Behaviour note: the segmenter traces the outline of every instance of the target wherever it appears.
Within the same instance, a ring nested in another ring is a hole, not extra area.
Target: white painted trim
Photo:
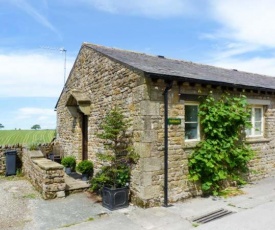
[[[197,117],[197,121],[198,127],[197,134],[198,138],[196,139],[185,139],[185,134],[184,137],[185,142],[200,141],[200,120],[198,115]],[[184,106],[188,105],[193,106],[198,106],[198,113],[199,111],[199,102],[195,101],[196,102],[188,101],[184,103]],[[186,124],[185,117],[184,118],[184,125]],[[188,122],[191,123],[196,123],[194,122]],[[184,129],[185,131],[185,128]]]

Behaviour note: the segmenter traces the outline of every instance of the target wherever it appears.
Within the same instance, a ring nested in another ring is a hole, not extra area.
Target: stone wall
[[[96,171],[97,167],[97,161],[95,153],[104,151],[101,141],[96,135],[99,130],[99,125],[106,113],[112,108],[116,106],[120,108],[126,117],[131,118],[132,122],[139,116],[139,105],[146,95],[144,95],[146,85],[145,78],[137,72],[124,67],[124,66],[111,60],[87,47],[84,46],[80,51],[66,84],[66,90],[63,91],[58,103],[57,110],[57,142],[60,143],[60,147],[65,155],[74,155],[77,160],[82,160],[82,113],[78,111],[76,114],[71,114],[66,104],[73,90],[79,90],[89,98],[91,102],[91,113],[88,117],[88,156],[90,160],[94,161]],[[128,132],[133,133],[132,126]]]
[[[88,117],[88,156],[94,163],[96,171],[102,163],[96,160],[96,153],[103,152],[104,150],[101,140],[97,138],[96,134],[99,130],[99,125],[107,111],[116,106],[122,109],[125,116],[131,119],[131,125],[128,132],[132,134],[135,149],[140,155],[140,161],[133,170],[130,187],[131,191],[132,202],[141,206],[148,207],[162,204],[164,195],[163,189],[164,181],[164,110],[163,93],[166,86],[164,80],[152,80],[142,73],[131,69],[100,54],[87,47],[83,46],[77,58],[58,103],[57,110],[57,141],[66,155],[75,155],[78,160],[82,159],[82,117],[80,112],[73,115],[69,112],[66,104],[73,90],[78,90],[85,94],[91,101],[91,113]],[[207,95],[211,90],[217,98],[224,92],[229,92],[235,96],[244,90],[222,87],[175,82],[169,93],[169,117],[181,119],[181,125],[169,125],[169,151],[168,166],[169,170],[168,181],[168,190],[169,202],[175,202],[201,193],[197,185],[188,182],[188,158],[198,142],[186,142],[184,138],[185,134],[184,119],[184,101],[181,95]],[[251,99],[270,100],[270,105],[266,106],[265,117],[265,135],[262,139],[248,140],[257,153],[256,158],[250,162],[251,172],[250,179],[260,179],[275,172],[275,158],[274,154],[275,142],[275,102],[274,95],[258,91],[245,91],[246,96]]]
[[[6,161],[5,152],[10,150],[14,150],[17,151],[17,155],[16,164],[17,169],[21,170],[22,166],[22,161],[23,147],[21,144],[18,144],[14,145],[10,145],[0,146],[0,175],[3,174],[5,174],[6,166]],[[41,144],[39,147],[39,148],[45,157],[46,157],[51,153],[53,152],[53,148],[54,144],[53,143],[49,143],[47,144]]]
[[[26,149],[23,149],[23,155],[22,159],[23,163],[23,172],[26,177],[30,180],[32,184],[42,195],[43,199],[52,199],[58,197],[65,197],[65,189],[66,185],[65,183],[63,166],[57,163],[45,158],[42,152],[38,150],[34,151],[30,151]]]
[[[251,145],[252,149],[254,149],[256,153],[256,154],[254,158],[250,163],[250,173],[249,177],[251,180],[255,180],[272,175],[275,173],[275,110],[273,104],[267,108],[266,107],[265,118],[265,138],[260,140],[255,139],[251,139],[246,142]]]
[[[149,82],[149,90],[150,100],[143,101],[141,104],[141,115],[138,120],[134,123],[134,139],[135,147],[141,155],[139,166],[133,171],[133,177],[139,178],[138,184],[133,184],[133,199],[135,203],[147,207],[157,205],[163,203],[164,168],[164,106],[162,93],[165,87],[163,80]],[[184,107],[185,101],[181,99],[181,95],[207,95],[211,90],[215,97],[219,97],[223,92],[228,92],[232,95],[239,95],[241,90],[190,84],[185,83],[183,84],[174,84],[173,88],[169,91],[169,117],[181,119],[181,125],[169,125],[168,130],[169,141],[168,152],[168,192],[169,202],[174,202],[201,194],[199,187],[195,184],[188,181],[188,158],[192,153],[198,141],[184,141],[185,132],[184,123]],[[245,93],[249,99],[264,100],[270,100],[270,105],[265,105],[265,136],[263,137],[254,139],[248,138],[247,141],[255,151],[255,157],[249,164],[250,169],[249,180],[257,180],[275,173],[275,112],[274,107],[275,101],[274,96],[259,92],[246,91]],[[143,135],[147,138],[142,139]]]
[[[22,167],[22,145],[16,144],[18,145],[12,145],[0,146],[0,175],[4,175],[6,172],[6,159],[5,152],[10,150],[14,150],[17,151],[16,166],[19,169],[23,168]]]

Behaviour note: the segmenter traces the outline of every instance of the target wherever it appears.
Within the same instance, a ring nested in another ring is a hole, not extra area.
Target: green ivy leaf
[[[221,98],[216,100],[211,92],[200,106],[199,111],[200,119],[205,138],[199,142],[189,159],[188,165],[189,169],[189,178],[194,181],[199,180],[201,183],[202,190],[207,193],[217,194],[221,187],[222,181],[231,178],[232,180],[241,181],[242,179],[242,173],[248,171],[247,163],[253,158],[254,153],[249,146],[245,145],[243,131],[246,127],[248,128],[252,125],[249,122],[250,113],[247,104],[246,97],[242,95],[238,97],[227,94],[222,95]]]

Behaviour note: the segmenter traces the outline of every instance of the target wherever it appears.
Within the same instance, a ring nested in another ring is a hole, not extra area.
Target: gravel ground
[[[39,193],[35,191],[30,183],[26,180],[20,177],[9,176],[11,177],[0,177],[0,229],[7,229],[11,230],[16,229],[23,229],[26,224],[32,220],[32,201],[35,199],[40,199]]]
[[[65,198],[49,200],[42,199],[40,195],[33,187],[30,182],[23,177],[12,176],[6,177],[0,176],[0,230],[50,230],[62,228],[97,219],[107,215],[108,217],[112,212],[104,208],[98,202],[97,198],[92,196],[88,192],[73,194],[70,195]]]

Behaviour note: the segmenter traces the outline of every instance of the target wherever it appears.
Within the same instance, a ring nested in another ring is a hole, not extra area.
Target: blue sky
[[[0,0],[0,111],[0,123],[4,125],[6,129],[30,129],[33,124],[40,124],[42,129],[55,128],[56,122],[55,105],[64,84],[64,69],[65,53],[60,51],[63,47],[66,51],[66,75],[67,77],[82,43],[86,42],[156,55],[163,55],[169,58],[179,59],[228,68],[275,76],[275,0],[269,0],[150,0],[15,0]]]

